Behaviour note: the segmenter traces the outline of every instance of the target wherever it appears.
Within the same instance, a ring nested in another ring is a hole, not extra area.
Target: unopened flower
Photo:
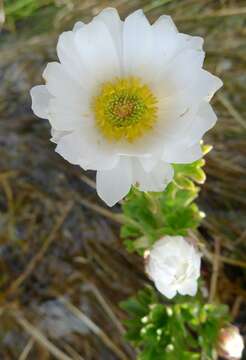
[[[238,328],[232,325],[229,326],[221,329],[220,331],[218,345],[218,352],[220,356],[226,359],[231,360],[236,360],[241,359],[244,348],[244,343],[243,338],[240,334]]]
[[[146,272],[153,281],[157,289],[168,298],[172,298],[177,294],[194,296],[197,291],[197,281],[200,275],[201,255],[195,248],[194,246],[181,236],[165,236],[154,244],[147,257],[146,266]]]
[[[200,141],[204,133],[216,123],[216,117],[209,103],[212,96],[223,84],[219,79],[202,69],[204,57],[202,38],[180,34],[169,16],[162,16],[151,26],[141,10],[132,13],[123,22],[114,8],[106,8],[88,24],[76,23],[72,31],[68,31],[61,34],[58,41],[57,50],[59,61],[48,64],[43,74],[46,84],[34,87],[31,91],[33,112],[39,117],[49,119],[52,129],[52,141],[57,144],[56,151],[71,163],[79,165],[84,169],[97,170],[97,193],[108,205],[112,206],[127,194],[132,184],[137,185],[141,191],[162,191],[173,177],[173,169],[170,163],[189,163],[202,157]]]

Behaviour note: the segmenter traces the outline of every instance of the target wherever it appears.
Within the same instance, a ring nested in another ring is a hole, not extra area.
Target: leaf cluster
[[[198,207],[194,202],[198,195],[200,189],[199,185],[205,181],[205,174],[202,168],[205,163],[204,158],[189,164],[173,164],[175,173],[173,181],[169,184],[164,192],[158,193],[146,193],[139,191],[136,187],[131,190],[122,207],[125,219],[125,224],[121,229],[121,235],[129,252],[136,251],[141,254],[148,248],[152,246],[154,242],[163,236],[168,235],[178,235],[187,236],[189,229],[194,229],[198,227],[203,216]],[[203,154],[207,153],[211,148],[208,146],[203,146]]]
[[[150,288],[146,288],[143,290],[139,291],[137,295],[125,301],[121,304],[122,308],[128,313],[130,319],[126,320],[127,332],[126,337],[135,347],[139,348],[140,352],[138,356],[138,360],[191,360],[196,359],[211,360],[216,358],[216,346],[219,330],[221,327],[229,321],[227,305],[204,304],[198,296],[193,299],[185,297],[176,297],[174,302],[166,304],[161,301],[154,289]]]

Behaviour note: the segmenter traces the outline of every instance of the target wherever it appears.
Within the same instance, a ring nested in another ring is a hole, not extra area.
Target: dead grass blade
[[[51,244],[55,239],[57,232],[62,225],[72,208],[73,204],[74,203],[69,203],[63,210],[54,227],[49,235],[44,242],[38,253],[35,255],[27,266],[23,273],[15,280],[7,291],[8,295],[16,292],[19,287],[25,280],[33,271],[37,265],[42,259]]]
[[[22,315],[18,313],[15,313],[11,315],[13,315],[17,323],[36,341],[42,346],[46,348],[56,359],[61,360],[73,360],[71,357],[67,356],[64,352],[59,349],[45,337],[43,333],[38,329],[26,320]]]
[[[127,356],[114,344],[104,331],[100,328],[89,318],[80,310],[68,301],[66,299],[62,298],[61,300],[68,309],[79,319],[97,336],[98,336],[105,345],[118,356],[119,359],[123,360],[127,360]]]
[[[27,343],[22,352],[20,355],[19,359],[17,360],[26,360],[30,352],[31,351],[34,344],[34,342],[33,338],[30,338],[30,339]]]

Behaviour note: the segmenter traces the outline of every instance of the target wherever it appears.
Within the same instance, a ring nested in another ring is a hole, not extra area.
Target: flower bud
[[[244,347],[243,337],[240,334],[238,328],[232,325],[229,326],[220,330],[218,345],[218,354],[225,359],[232,360],[236,360],[241,359],[242,354]]]
[[[168,298],[173,298],[178,292],[182,295],[189,295],[194,296],[197,291],[197,279],[199,278],[200,274],[201,255],[191,243],[181,236],[166,236],[156,242],[153,247],[149,252],[145,254],[145,268],[147,273],[153,282],[154,282],[157,289]]]

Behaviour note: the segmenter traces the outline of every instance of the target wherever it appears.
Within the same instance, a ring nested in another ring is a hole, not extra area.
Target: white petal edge
[[[50,101],[52,97],[48,91],[46,86],[44,85],[34,86],[30,91],[30,93],[32,101],[32,109],[35,115],[39,117],[44,119],[48,119],[48,110]]]
[[[81,28],[85,25],[82,21],[79,21],[75,23],[73,27],[72,31],[75,32]]]
[[[94,80],[96,86],[102,82],[107,81],[118,76],[121,76],[120,67],[120,63],[116,48],[112,37],[107,27],[103,22],[93,19],[92,22],[84,26],[75,33],[75,43],[81,60],[87,70],[89,74]]]
[[[71,163],[76,165],[80,165],[83,169],[88,170],[100,170],[111,169],[115,167],[119,159],[119,157],[111,150],[110,144],[99,142],[95,136],[95,135],[90,129],[85,127],[84,129],[77,130],[66,135],[67,136],[62,136],[59,140],[55,151]]]
[[[217,116],[212,107],[207,101],[202,101],[197,104],[197,110],[192,110],[187,112],[184,116],[174,117],[168,117],[173,120],[171,121],[168,129],[166,129],[166,134],[168,130],[171,135],[170,139],[166,143],[165,151],[163,159],[169,162],[169,159],[176,158],[178,153],[184,158],[183,162],[187,156],[186,154],[187,150],[190,155],[192,150],[194,157],[195,155],[194,150],[196,150],[196,144],[200,142],[205,133],[215,125],[217,120]],[[197,152],[197,159],[199,158],[199,154]],[[162,115],[163,118],[166,115]],[[176,127],[176,133],[174,132]],[[174,160],[170,160],[171,162]]]
[[[151,77],[154,69],[151,68],[150,63],[153,53],[153,33],[152,28],[144,14],[142,10],[138,10],[128,16],[125,20],[123,28],[123,56],[124,76],[137,76],[142,77],[146,79],[147,76]]]
[[[132,181],[132,177],[131,164],[128,158],[121,158],[116,167],[110,170],[101,171],[97,171],[96,180],[96,184],[97,192],[100,198],[110,207],[114,205],[123,198],[127,195],[131,187]]]
[[[142,191],[148,191],[159,192],[164,190],[173,177],[174,173],[173,167],[169,164],[161,161],[156,164],[151,171],[147,172],[145,171],[138,159],[132,159],[133,177],[133,184],[137,184],[139,189]]]
[[[62,33],[59,37],[57,45],[57,54],[60,61],[67,74],[69,74],[76,84],[78,84],[88,91],[91,87],[91,81],[87,70],[80,56],[77,48],[75,42],[75,35],[86,25],[80,26],[76,25],[74,31],[67,31]]]
[[[79,99],[79,92],[83,90],[80,87],[71,77],[66,71],[63,65],[57,62],[48,63],[43,72],[43,77],[46,82],[46,86],[48,90],[53,96],[58,97],[58,96],[64,99],[71,95]]]
[[[162,32],[163,33],[168,33],[169,35],[172,33],[178,34],[178,30],[176,26],[171,17],[171,16],[166,15],[162,15],[157,19],[153,25],[153,27],[158,27]]]
[[[195,296],[197,292],[198,288],[198,284],[196,280],[192,279],[193,280],[186,280],[178,290],[178,292],[182,295],[186,295]]]
[[[191,36],[187,34],[182,33],[178,33],[178,38],[182,45],[182,50],[185,48],[191,48],[197,50],[201,50],[203,49],[204,39],[201,37],[195,36]]]
[[[56,130],[55,128],[51,127],[51,137],[50,141],[56,144],[58,144],[58,143],[62,137],[67,135],[71,132],[65,131]]]
[[[123,25],[123,20],[122,22],[118,13],[117,9],[109,7],[101,11],[94,19],[94,20],[98,21],[102,21],[106,26],[109,32],[112,37],[120,59],[121,59],[122,55],[122,45],[123,41],[122,37]]]
[[[177,291],[175,287],[169,284],[165,283],[162,281],[157,281],[156,283],[155,281],[155,285],[158,290],[159,291],[169,299],[172,299],[177,293]]]
[[[170,163],[181,163],[185,164],[187,163],[191,163],[203,157],[203,154],[201,148],[200,143],[195,144],[189,147],[183,146],[181,144],[181,146],[174,142],[173,146],[169,146],[166,150],[163,156],[163,160]]]
[[[192,122],[189,128],[187,129],[186,134],[183,134],[183,141],[189,146],[193,146],[195,142],[200,141],[205,133],[215,125],[217,121],[217,117],[215,112],[210,104],[204,101],[200,104],[197,115]]]
[[[148,156],[142,156],[144,157],[139,157],[139,160],[145,172],[149,172],[153,170],[153,169],[156,165],[158,161],[158,158],[156,157],[150,156],[146,157]]]
[[[152,58],[150,66],[154,69],[152,70],[153,74],[151,80],[150,78],[150,83],[157,82],[160,75],[164,68],[175,54],[178,44],[178,33],[175,25],[170,17],[163,15],[152,25],[153,40],[153,45]]]
[[[198,75],[202,68],[205,56],[205,52],[187,48],[176,55],[169,64],[164,70],[160,76],[159,81],[161,83],[166,81],[169,86],[169,92],[173,91],[175,95],[175,93],[186,90],[189,86],[189,84],[193,84],[196,82]]]

